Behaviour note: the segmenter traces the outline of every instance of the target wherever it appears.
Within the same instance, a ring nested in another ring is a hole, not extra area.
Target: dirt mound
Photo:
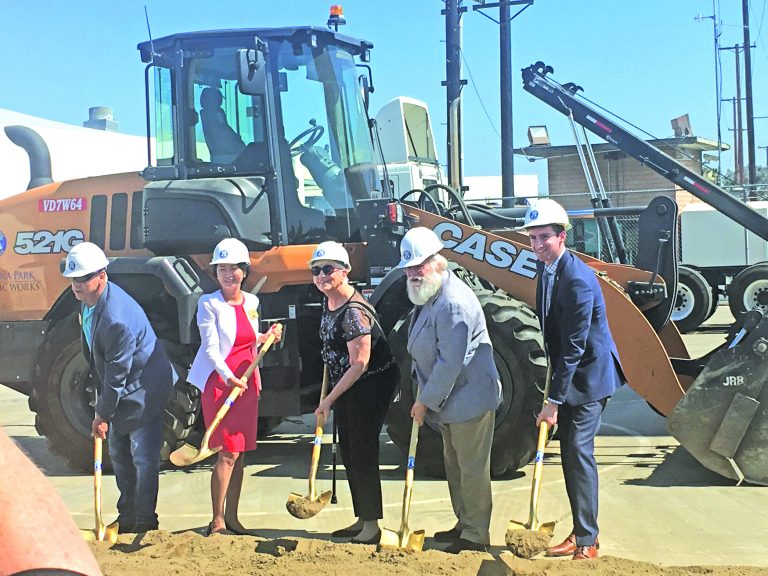
[[[580,576],[586,574],[601,576],[768,576],[768,569],[745,567],[661,567],[652,564],[608,557],[595,561],[572,562],[568,560],[523,560],[503,551],[502,556],[475,552],[452,555],[436,550],[427,550],[419,554],[409,555],[403,552],[377,552],[374,545],[336,544],[328,541],[289,537],[271,540],[250,536],[215,535],[207,538],[196,532],[189,531],[174,533],[156,531],[140,535],[120,535],[117,543],[111,546],[104,542],[91,542],[91,547],[105,575],[146,576],[159,574],[208,576],[249,576],[256,574],[267,576],[326,576],[345,574],[424,576],[430,574],[501,576],[514,574],[518,576]]]

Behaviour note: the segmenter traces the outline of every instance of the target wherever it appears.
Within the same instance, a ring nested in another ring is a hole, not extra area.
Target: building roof
[[[717,150],[717,142],[695,136],[689,136],[680,138],[650,139],[645,141],[659,148],[679,148],[684,150],[701,152]],[[570,156],[576,154],[576,145],[563,145],[559,146],[543,145],[529,146],[514,149],[514,153],[523,156],[537,158],[550,158]],[[603,154],[621,150],[613,144],[605,143],[591,144],[595,154]],[[724,151],[731,149],[729,145],[723,142],[720,149]]]

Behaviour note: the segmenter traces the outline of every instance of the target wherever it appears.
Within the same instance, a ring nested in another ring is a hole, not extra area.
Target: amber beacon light
[[[327,26],[334,29],[334,31],[338,31],[338,27],[347,23],[344,17],[343,9],[342,5],[337,5],[330,6],[330,13],[329,18],[327,22]]]

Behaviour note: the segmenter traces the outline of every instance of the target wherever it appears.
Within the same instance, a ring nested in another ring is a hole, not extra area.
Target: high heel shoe
[[[236,535],[242,535],[240,536],[249,535],[249,536],[254,535],[250,531],[244,528],[242,529],[237,528],[225,521],[226,530]]]
[[[354,527],[349,527],[337,530],[332,532],[331,536],[335,538],[345,538],[354,537],[362,531],[362,527],[358,528],[353,526]]]
[[[210,522],[207,526],[205,530],[204,535],[207,537],[211,536],[214,534],[218,534],[222,532],[221,530],[214,532],[212,527],[214,522]]]
[[[378,544],[381,539],[381,532],[379,529],[370,539],[364,540],[360,540],[356,538],[352,538],[350,542],[356,544]]]

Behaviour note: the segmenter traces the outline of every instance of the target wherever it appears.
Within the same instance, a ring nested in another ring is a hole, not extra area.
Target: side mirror
[[[249,95],[266,95],[266,65],[263,52],[260,47],[264,45],[257,41],[258,47],[249,49],[241,49],[237,51],[238,67],[238,83],[240,92]]]
[[[370,87],[368,81],[368,77],[361,75],[359,79],[361,94],[363,99],[365,110],[369,110],[370,94]]]
[[[369,109],[370,94],[374,92],[374,89],[372,77],[372,72],[370,66],[363,64],[357,64],[357,68],[362,68],[366,70],[368,74],[362,74],[358,76],[358,82],[360,86],[361,93],[366,111]]]

